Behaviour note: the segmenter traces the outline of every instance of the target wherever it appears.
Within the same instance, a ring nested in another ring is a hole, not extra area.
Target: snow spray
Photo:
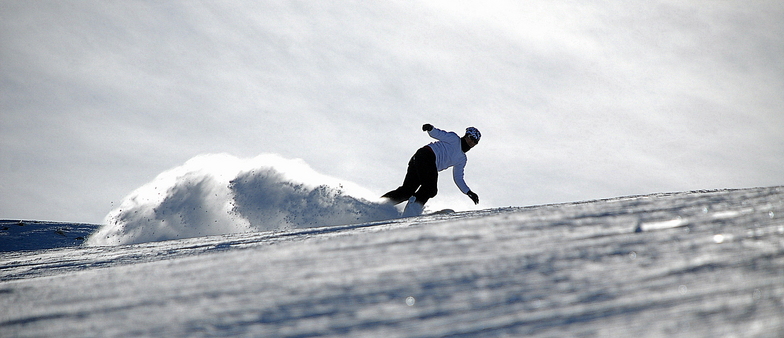
[[[194,157],[181,166],[165,171],[124,198],[119,207],[111,211],[104,220],[104,225],[88,238],[85,244],[93,246],[129,244],[213,235],[370,222],[398,217],[399,213],[395,207],[387,204],[371,202],[373,193],[351,182],[337,179],[318,173],[300,159],[286,159],[278,155],[266,154],[250,159],[242,159],[226,154],[207,154]]]

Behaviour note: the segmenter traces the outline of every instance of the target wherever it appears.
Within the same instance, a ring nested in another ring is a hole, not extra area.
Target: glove
[[[479,202],[479,198],[477,194],[471,191],[470,191],[466,193],[471,200],[476,204],[480,203]]]
[[[425,124],[422,126],[422,130],[425,131],[429,131],[433,130],[434,127],[430,124]]]

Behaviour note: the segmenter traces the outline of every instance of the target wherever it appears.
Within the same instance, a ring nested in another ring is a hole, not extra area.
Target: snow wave
[[[242,159],[226,154],[207,154],[194,157],[181,166],[163,172],[152,181],[135,190],[123,200],[119,207],[109,213],[104,220],[104,225],[88,238],[85,245],[117,245],[235,233],[368,222],[399,217],[399,212],[394,206],[371,201],[373,194],[356,184],[326,176],[316,172],[303,161],[287,159],[273,154],[264,154],[251,159]]]

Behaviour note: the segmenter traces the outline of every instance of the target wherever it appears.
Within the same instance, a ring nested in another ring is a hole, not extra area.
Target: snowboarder
[[[381,196],[388,199],[394,204],[398,204],[404,201],[409,200],[403,212],[404,217],[420,215],[426,202],[437,194],[437,187],[438,173],[452,166],[454,181],[458,188],[472,200],[475,204],[479,204],[479,197],[467,185],[464,180],[464,170],[467,160],[466,152],[478,144],[481,135],[478,129],[472,127],[466,128],[466,133],[462,138],[453,132],[448,132],[434,127],[430,124],[423,124],[422,130],[428,132],[429,136],[438,140],[421,148],[413,155],[408,164],[407,172],[402,185],[396,189]]]

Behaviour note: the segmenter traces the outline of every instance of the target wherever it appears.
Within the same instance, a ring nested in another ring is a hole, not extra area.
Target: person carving
[[[423,124],[422,129],[431,137],[437,140],[419,149],[411,158],[408,164],[407,172],[402,185],[396,189],[386,193],[382,197],[387,199],[393,204],[398,204],[404,201],[409,200],[403,211],[403,217],[407,217],[421,215],[426,202],[437,194],[437,187],[438,173],[448,168],[452,167],[454,181],[458,188],[472,200],[475,204],[479,204],[479,196],[469,188],[464,179],[464,171],[467,161],[466,153],[479,143],[481,134],[477,128],[468,127],[464,136],[460,137],[454,132],[449,132],[436,128],[430,124]]]

